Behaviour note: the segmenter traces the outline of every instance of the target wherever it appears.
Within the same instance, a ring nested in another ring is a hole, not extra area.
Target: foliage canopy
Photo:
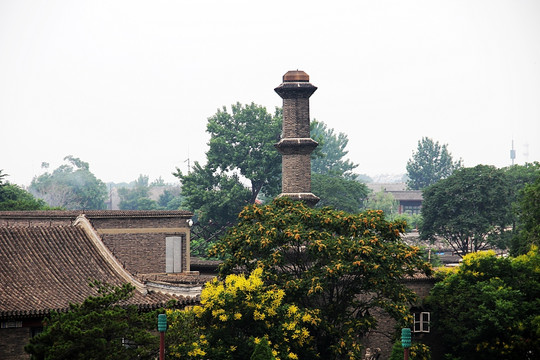
[[[408,160],[406,167],[407,171],[408,179],[407,183],[410,189],[415,190],[421,190],[435,183],[440,180],[448,177],[456,170],[462,167],[462,161],[453,161],[451,154],[449,152],[446,144],[441,146],[438,141],[436,142],[427,137],[423,137],[418,143],[417,151],[413,153],[412,158]]]
[[[269,114],[266,108],[253,103],[246,105],[237,103],[231,106],[230,114],[225,107],[208,119],[207,130],[211,137],[209,143],[209,149],[207,153],[207,166],[214,171],[225,172],[237,172],[248,180],[251,184],[251,194],[249,202],[254,203],[260,191],[267,195],[274,196],[278,194],[281,181],[281,158],[274,146],[280,139],[282,119],[281,110],[277,109],[274,115]]]
[[[199,334],[171,346],[170,352],[173,357],[183,359],[196,359],[205,358],[218,360],[249,359],[254,353],[261,352],[260,343],[268,340],[272,344],[267,348],[272,356],[282,359],[310,358],[313,354],[313,339],[307,327],[318,322],[317,311],[309,311],[284,302],[285,292],[275,286],[265,286],[261,277],[262,269],[256,269],[248,276],[230,274],[222,282],[216,279],[206,284],[201,295],[201,306],[181,311],[167,311],[172,321],[169,330],[173,337],[185,331],[185,319],[191,319]]]
[[[316,206],[321,207],[329,206],[337,210],[342,210],[352,213],[356,213],[360,212],[369,193],[369,190],[365,184],[355,180],[333,175],[312,173],[312,190],[320,199]]]
[[[141,314],[135,306],[122,306],[118,304],[131,297],[135,288],[131,285],[113,286],[95,281],[90,284],[98,289],[98,295],[89,297],[81,304],[71,304],[68,312],[52,312],[49,317],[45,319],[45,326],[43,332],[32,338],[25,349],[34,359],[46,359],[50,360],[71,359],[79,360],[94,359],[126,360],[135,359],[155,359],[159,346],[158,337],[150,332],[155,326],[156,315],[152,314]],[[125,341],[132,345],[137,346],[126,346]]]
[[[349,141],[347,135],[341,132],[337,134],[322,121],[313,120],[311,123],[311,137],[319,143],[319,147],[316,150],[315,156],[312,158],[311,167],[313,173],[324,175],[331,175],[344,178],[352,181],[356,176],[352,171],[359,166],[344,157],[349,153],[345,149]]]
[[[408,318],[408,303],[415,295],[402,284],[402,278],[419,270],[429,272],[431,266],[420,259],[418,248],[408,246],[401,241],[400,233],[404,231],[404,221],[389,222],[385,220],[382,211],[368,211],[358,214],[352,214],[327,208],[312,209],[299,202],[284,198],[278,198],[271,204],[262,206],[254,205],[246,207],[239,215],[239,223],[234,227],[216,244],[211,253],[225,258],[220,270],[221,279],[237,271],[249,273],[258,268],[262,269],[262,278],[267,286],[276,286],[284,291],[284,301],[312,311],[319,309],[321,322],[310,330],[316,340],[316,350],[320,357],[326,359],[335,359],[358,356],[360,349],[359,339],[368,331],[376,326],[376,321],[370,310],[381,309],[402,322]]]
[[[40,199],[36,199],[33,195],[16,185],[4,181],[4,179],[7,174],[2,174],[2,170],[0,170],[0,211],[34,210],[43,210],[48,208],[45,202]]]
[[[511,251],[515,254],[522,254],[527,252],[531,245],[538,247],[540,247],[540,175],[534,183],[525,185],[520,194],[518,206],[519,212],[520,225],[519,229],[520,231],[516,238],[513,242]]]
[[[467,255],[457,270],[443,275],[443,280],[435,285],[428,299],[428,306],[432,309],[434,327],[444,343],[446,352],[451,353],[454,359],[470,360],[483,359],[538,359],[540,355],[540,256],[535,246],[528,254],[513,258],[497,257],[493,251],[476,253]]]
[[[48,204],[53,207],[61,207],[69,210],[92,209],[100,210],[106,207],[105,203],[108,193],[105,183],[98,179],[90,172],[88,163],[69,155],[63,159],[69,163],[60,166],[51,173],[47,172],[33,179],[28,190],[37,197],[42,199]]]
[[[422,239],[432,239],[437,236],[444,238],[455,251],[461,254],[465,254],[482,250],[494,245],[499,245],[506,227],[510,221],[510,192],[504,172],[492,166],[478,165],[473,168],[462,168],[449,177],[434,184],[424,190],[422,210],[423,221],[420,227],[420,235]]]
[[[119,206],[120,210],[153,210],[157,209],[158,205],[156,201],[151,199],[150,197],[149,176],[141,174],[138,179],[134,182],[134,186],[132,188],[122,187],[118,189],[118,194],[120,198]]]

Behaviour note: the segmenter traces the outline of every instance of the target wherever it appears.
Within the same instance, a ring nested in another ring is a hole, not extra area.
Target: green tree
[[[399,203],[398,202],[391,193],[388,193],[383,190],[380,190],[368,198],[365,204],[365,209],[374,210],[382,210],[386,216],[390,218],[396,215],[398,212]]]
[[[160,209],[169,210],[177,210],[181,208],[183,201],[183,196],[181,196],[179,188],[174,188],[170,189],[165,189],[159,197],[157,203]]]
[[[540,256],[536,247],[527,254],[514,258],[497,257],[493,251],[476,253],[467,255],[459,267],[454,271],[441,275],[442,281],[438,282],[432,290],[427,303],[432,312],[433,328],[444,344],[446,352],[452,355],[454,359],[466,360],[499,359],[540,359]]]
[[[255,202],[259,195],[273,197],[279,193],[281,177],[281,157],[273,145],[280,139],[282,119],[281,110],[277,108],[274,115],[269,114],[265,108],[256,104],[244,105],[238,103],[231,106],[231,113],[224,107],[208,119],[207,128],[210,138],[206,165],[202,166],[197,162],[185,175],[177,168],[173,175],[179,178],[182,185],[183,207],[194,212],[194,251],[200,255],[205,255],[208,247],[227,227],[236,223],[238,214],[245,205]],[[251,186],[243,185],[247,181]]]
[[[7,174],[2,174],[3,170],[0,170],[0,211],[32,210],[43,210],[48,208],[43,200],[37,199],[31,194],[18,186],[10,183],[4,180]]]
[[[520,221],[519,232],[512,242],[511,249],[512,254],[516,255],[523,254],[529,251],[531,245],[535,245],[537,248],[540,247],[540,175],[534,183],[525,185],[520,194],[518,209]]]
[[[324,175],[330,175],[342,177],[349,180],[355,179],[357,175],[352,171],[359,166],[353,163],[349,160],[343,158],[349,153],[345,149],[349,141],[347,135],[342,133],[335,134],[334,129],[329,129],[325,123],[321,121],[313,120],[311,123],[311,137],[320,143],[312,159],[311,165],[312,173]]]
[[[159,345],[157,336],[151,333],[155,326],[156,316],[141,314],[135,306],[119,305],[131,297],[135,288],[131,285],[113,286],[93,281],[90,285],[97,288],[98,295],[89,297],[81,304],[71,304],[68,312],[54,312],[44,321],[45,325],[43,332],[31,339],[25,350],[35,359],[78,359],[82,360],[91,359],[155,359]],[[133,345],[125,346],[126,341]]]
[[[410,189],[415,190],[421,190],[435,183],[440,180],[448,177],[456,170],[462,167],[462,161],[453,161],[452,157],[447,148],[447,143],[441,146],[438,141],[436,142],[427,137],[423,137],[418,143],[417,151],[413,153],[412,158],[408,160],[406,167],[408,178],[407,183]]]
[[[451,176],[438,182],[424,190],[423,195],[422,215],[423,219],[419,230],[421,239],[432,240],[436,237],[442,237],[457,252],[462,255],[486,249],[492,246],[505,247],[501,242],[505,228],[511,222],[510,211],[510,192],[504,172],[492,166],[480,165],[473,168],[464,168],[457,171]]]
[[[156,201],[151,199],[150,197],[149,176],[141,174],[137,180],[134,183],[132,188],[123,187],[118,189],[118,194],[120,198],[119,208],[122,210],[153,210],[157,209],[158,205]]]
[[[229,226],[233,224],[237,221],[237,215],[242,208],[249,203],[250,197],[250,191],[240,181],[239,177],[235,174],[229,175],[225,173],[216,173],[207,166],[203,167],[196,161],[192,170],[188,175],[183,175],[178,169],[175,175],[181,179],[182,183],[182,193],[185,197],[184,206],[190,210],[195,212],[198,221],[206,224],[211,223],[219,227]]]
[[[182,207],[194,212],[194,225],[192,229],[192,242],[191,251],[193,256],[207,257],[207,250],[226,229],[237,222],[238,214],[250,201],[250,190],[243,185],[236,174],[216,173],[207,166],[203,167],[196,161],[192,170],[188,175],[183,175],[179,169],[175,175],[181,179],[183,200]]]
[[[220,173],[231,172],[237,172],[249,181],[251,193],[249,202],[254,203],[259,193],[262,192],[273,197],[278,194],[281,183],[281,157],[273,145],[278,142],[281,134],[282,120],[281,110],[277,108],[274,115],[269,114],[266,108],[252,103],[248,106],[238,103],[231,106],[231,113],[224,107],[208,119],[207,130],[211,137],[209,143],[209,149],[207,153],[207,166],[211,169]]]
[[[360,341],[365,333],[376,326],[375,309],[382,310],[401,322],[410,317],[408,304],[414,297],[414,293],[404,286],[402,280],[405,275],[411,275],[419,270],[429,272],[430,266],[420,259],[418,248],[408,246],[402,242],[400,235],[404,230],[404,222],[387,222],[381,211],[369,211],[358,214],[350,214],[328,208],[312,209],[300,202],[278,197],[270,204],[262,206],[252,205],[245,208],[239,216],[240,220],[210,252],[225,259],[220,268],[220,278],[237,271],[249,273],[260,267],[262,271],[262,278],[267,286],[276,286],[285,292],[284,302],[294,304],[302,309],[318,311],[321,321],[309,329],[315,339],[317,352],[322,359],[338,359],[348,356],[360,356]]]
[[[510,238],[510,250],[513,255],[525,254],[529,248],[527,238],[529,237],[524,233],[522,234],[524,227],[523,221],[527,221],[527,215],[522,219],[523,208],[524,186],[531,185],[540,177],[540,163],[536,162],[534,163],[528,163],[524,165],[514,165],[503,169],[508,179],[508,183],[510,188],[510,197],[512,220],[512,232],[508,232]]]
[[[342,210],[353,213],[360,212],[368,195],[369,191],[366,185],[358,181],[345,178],[340,176],[324,175],[313,173],[311,178],[312,182],[312,190],[320,199],[316,206],[321,207],[329,206],[337,210]]]
[[[89,171],[89,164],[70,155],[63,158],[68,163],[60,166],[51,173],[47,172],[33,179],[28,191],[38,198],[43,199],[49,206],[65,208],[69,210],[90,209],[105,209],[106,205],[105,203],[108,193],[105,183],[97,178]]]

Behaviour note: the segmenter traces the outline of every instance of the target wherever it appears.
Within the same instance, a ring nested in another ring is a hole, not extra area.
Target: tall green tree
[[[2,173],[4,170],[0,170],[0,211],[32,210],[42,210],[48,208],[45,202],[41,199],[37,199],[31,194],[25,190],[14,184],[11,184],[3,179],[8,175]]]
[[[313,173],[311,178],[312,182],[312,192],[317,195],[321,200],[315,206],[320,207],[329,206],[337,210],[343,210],[352,213],[357,213],[361,211],[370,191],[365,184],[348,178],[326,174],[321,174]]]
[[[359,166],[344,157],[349,153],[345,149],[349,141],[347,135],[341,132],[336,134],[334,129],[330,128],[322,121],[313,120],[311,123],[311,137],[319,143],[311,163],[312,173],[324,175],[332,175],[342,177],[350,180],[355,179],[357,175],[352,171]]]
[[[49,206],[56,207],[61,207],[69,210],[90,209],[105,209],[108,192],[104,182],[96,178],[94,174],[90,172],[88,163],[70,155],[63,158],[67,163],[60,166],[51,173],[47,172],[33,179],[29,187],[29,191],[36,197],[44,200]]]
[[[525,253],[528,251],[528,243],[524,234],[520,234],[523,228],[522,219],[522,209],[523,191],[525,186],[534,184],[534,183],[540,176],[540,162],[535,162],[533,163],[527,163],[523,165],[514,165],[503,169],[507,177],[508,183],[510,190],[510,198],[512,217],[512,232],[508,232],[510,239],[510,250],[513,255],[517,255]]]
[[[178,210],[181,208],[183,201],[183,196],[181,196],[179,187],[175,187],[173,188],[165,189],[158,199],[157,203],[160,209],[169,210]]]
[[[128,306],[119,304],[131,297],[135,288],[129,284],[121,286],[114,286],[92,281],[91,286],[96,287],[99,295],[87,297],[82,304],[71,304],[68,312],[52,312],[50,316],[45,319],[45,326],[43,332],[32,338],[25,349],[35,360],[47,359],[52,360],[77,359],[81,360],[92,359],[128,360],[135,359],[156,359],[159,346],[158,337],[151,332],[155,327],[156,316],[140,313],[136,307],[132,305]],[[125,342],[132,345],[126,347]]]
[[[427,137],[423,137],[418,143],[417,151],[413,153],[412,158],[409,159],[406,166],[408,178],[407,183],[410,189],[415,190],[421,190],[435,183],[440,180],[448,177],[456,170],[462,167],[462,161],[453,161],[452,157],[447,147],[447,144],[441,145]]]
[[[236,223],[238,214],[244,206],[248,205],[251,197],[251,191],[241,183],[238,175],[234,174],[229,175],[222,172],[216,172],[207,166],[202,166],[196,161],[191,172],[185,176],[178,169],[175,175],[181,179],[182,183],[182,193],[185,197],[183,205],[190,210],[195,212],[197,220],[205,224],[211,223],[215,226],[219,227],[230,226]]]
[[[157,209],[158,205],[156,201],[150,198],[149,176],[140,174],[137,180],[133,184],[132,188],[124,187],[118,189],[118,194],[120,198],[119,208],[122,210],[153,210]]]
[[[179,178],[182,185],[183,207],[194,212],[194,251],[199,254],[205,254],[206,250],[227,227],[236,223],[238,214],[245,205],[255,202],[259,195],[273,197],[279,193],[281,182],[281,157],[274,145],[280,138],[282,123],[281,109],[277,109],[274,115],[267,112],[266,108],[253,103],[246,105],[238,103],[232,105],[230,111],[225,107],[218,109],[217,113],[208,118],[207,131],[210,135],[209,148],[206,154],[207,162],[204,166],[197,162],[185,175],[177,168],[173,175]]]
[[[524,187],[520,193],[518,207],[518,211],[520,222],[519,231],[515,238],[513,239],[511,247],[511,253],[517,255],[527,253],[532,245],[536,246],[536,248],[540,248],[540,175],[534,183],[528,184]]]
[[[502,359],[507,360],[540,359],[540,256],[536,247],[527,254],[514,258],[497,257],[493,251],[467,255],[457,270],[441,275],[442,281],[438,282],[432,290],[427,303],[432,313],[433,329],[442,341],[446,352],[450,354],[452,359],[463,360]]]
[[[457,252],[462,255],[486,249],[492,246],[505,247],[500,241],[504,236],[505,227],[511,222],[510,205],[510,191],[506,177],[503,171],[492,166],[480,165],[473,168],[462,168],[446,179],[441,180],[424,190],[423,195],[422,215],[423,221],[420,227],[420,237],[426,240],[441,237]]]
[[[282,117],[281,110],[277,108],[274,116],[267,112],[266,108],[255,104],[243,105],[238,103],[231,106],[231,113],[224,107],[208,119],[207,130],[211,137],[209,143],[209,149],[207,153],[207,167],[221,173],[235,172],[247,179],[250,184],[251,195],[249,201],[254,203],[259,193],[262,192],[273,197],[278,194],[281,183],[281,157],[273,145],[279,141],[282,127]]]
[[[325,208],[309,208],[304,203],[286,198],[277,198],[270,204],[262,206],[250,205],[241,212],[239,223],[230,229],[227,235],[220,240],[210,252],[225,259],[220,268],[220,279],[236,272],[250,273],[257,268],[262,269],[261,279],[269,286],[276,286],[284,291],[284,302],[294,304],[303,309],[319,311],[321,322],[308,328],[314,337],[316,350],[321,359],[338,359],[360,356],[361,338],[378,323],[372,313],[378,310],[385,312],[399,321],[407,321],[409,314],[409,301],[414,300],[414,294],[401,282],[404,276],[413,274],[419,270],[429,273],[430,265],[421,260],[418,248],[409,246],[402,242],[400,234],[404,231],[404,222],[386,222],[382,211],[368,211],[357,215]]]

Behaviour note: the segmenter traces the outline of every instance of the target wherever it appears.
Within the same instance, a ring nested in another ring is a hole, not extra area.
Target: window
[[[123,346],[127,349],[136,349],[138,348],[138,344],[135,342],[131,340],[124,338],[122,338],[122,346]]]
[[[8,322],[1,322],[0,324],[0,328],[18,328],[22,327],[22,321],[10,321]]]
[[[32,338],[38,335],[43,332],[43,327],[32,327],[31,330],[31,336]]]
[[[178,236],[173,236],[169,237],[166,237],[166,273],[175,273],[182,272],[182,237]]]
[[[414,316],[414,321],[413,332],[417,333],[421,332],[425,333],[429,333],[430,331],[430,313],[428,312],[417,312],[413,314]]]

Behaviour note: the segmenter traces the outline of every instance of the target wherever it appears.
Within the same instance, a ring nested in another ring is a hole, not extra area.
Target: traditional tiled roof
[[[423,200],[422,191],[418,190],[410,190],[406,191],[394,191],[390,192],[394,197],[395,200],[402,201],[421,201]]]
[[[132,218],[163,217],[173,217],[190,218],[194,215],[189,211],[177,210],[125,210],[71,210],[67,211],[61,210],[46,210],[42,211],[0,211],[0,219],[26,219],[49,218],[53,219],[57,218],[66,219],[74,219],[80,215],[84,214],[87,218],[117,218],[128,217]]]
[[[90,295],[96,295],[96,290],[88,286],[89,280],[97,280],[114,285],[120,285],[126,282],[127,275],[112,264],[110,260],[96,245],[95,241],[83,226],[48,226],[22,227],[0,226],[0,318],[6,318],[42,316],[48,314],[51,310],[64,311],[69,308],[69,303],[80,303]],[[139,285],[133,296],[127,303],[148,309],[162,307],[173,297],[159,292],[144,292]],[[197,298],[175,297],[182,304],[196,303]]]

